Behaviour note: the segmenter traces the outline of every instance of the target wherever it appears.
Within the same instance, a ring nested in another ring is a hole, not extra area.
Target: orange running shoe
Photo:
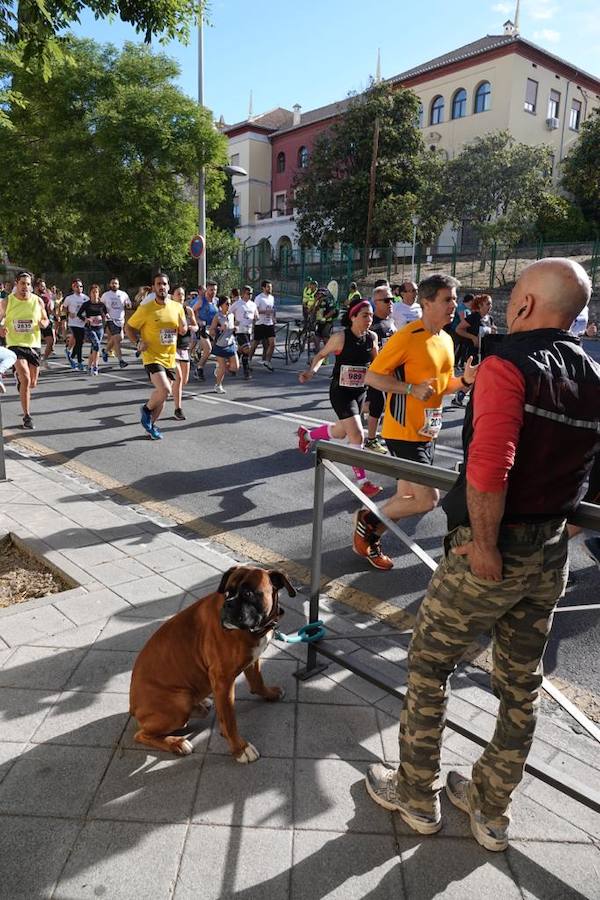
[[[379,536],[373,528],[365,520],[365,516],[368,511],[363,509],[356,513],[354,518],[355,528],[353,536],[353,551],[358,555],[368,560],[373,567],[380,570],[387,571],[393,568],[393,563],[392,559],[385,555],[381,548],[381,541]]]

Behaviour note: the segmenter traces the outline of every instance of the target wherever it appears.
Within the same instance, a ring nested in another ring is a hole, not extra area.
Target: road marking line
[[[291,577],[306,585],[310,584],[311,573],[309,569],[284,557],[233,532],[226,531],[169,503],[155,500],[137,489],[127,485],[76,460],[71,460],[59,451],[55,451],[29,438],[8,431],[4,434],[6,441],[47,460],[52,460],[54,465],[61,465],[105,490],[162,517],[173,520],[177,525],[184,526],[202,537],[221,544],[231,551],[273,568],[282,568]],[[394,605],[348,585],[339,579],[330,578],[324,574],[321,580],[321,591],[332,599],[339,600],[355,610],[369,614],[401,630],[414,627],[415,616]]]

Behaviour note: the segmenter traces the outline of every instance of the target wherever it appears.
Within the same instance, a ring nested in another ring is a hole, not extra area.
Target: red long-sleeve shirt
[[[525,391],[524,377],[514,364],[495,356],[491,356],[483,360],[478,369],[474,401],[473,437],[469,446],[467,469],[467,482],[480,492],[501,493],[504,489],[514,462],[524,415]]]

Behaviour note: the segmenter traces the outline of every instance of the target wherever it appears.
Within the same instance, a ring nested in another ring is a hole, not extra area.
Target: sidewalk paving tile
[[[58,695],[57,693],[50,694],[46,691],[21,689],[17,688],[0,688],[0,719],[1,735],[3,740],[20,742],[28,740],[48,713],[49,709],[56,700]]]
[[[128,694],[132,667],[134,661],[137,654],[131,652],[102,650],[93,648],[89,650],[81,663],[69,680],[65,688],[70,691],[107,692]]]
[[[52,605],[47,605],[30,612],[24,611],[22,613],[4,617],[0,617],[0,635],[9,646],[14,646],[31,642],[44,635],[56,634],[73,628],[74,623]]]
[[[79,746],[112,747],[116,745],[124,729],[129,717],[127,697],[121,694],[107,693],[88,693],[81,691],[64,691],[52,707],[48,715],[30,738],[31,743],[37,744],[42,743]]]
[[[114,586],[114,592],[134,606],[142,606],[159,600],[174,599],[180,604],[183,597],[183,591],[161,575],[154,574],[136,581]],[[174,608],[173,612],[178,611]]]
[[[373,762],[381,759],[383,754],[382,744],[374,709],[366,706],[346,706],[340,707],[322,704],[298,704],[298,724],[297,753],[298,757],[319,758],[333,757],[348,760],[366,760]]]
[[[199,896],[204,900],[223,900],[234,897],[241,900],[288,900],[290,875],[292,860],[292,831],[282,829],[234,828],[211,825],[192,825],[188,833],[174,895],[174,900],[198,900]]]
[[[294,735],[296,708],[294,704],[282,702],[267,702],[261,699],[241,700],[235,703],[235,711],[239,732],[243,739],[254,745],[261,755],[267,757],[292,757],[294,748]],[[229,745],[219,732],[218,728],[214,728],[209,747],[209,752],[230,756]]]
[[[96,643],[96,649],[130,651],[139,652],[151,637],[161,626],[162,621],[151,621],[130,616],[126,613],[112,617],[107,621]]]
[[[375,804],[367,793],[364,783],[368,762],[351,762],[341,759],[297,759],[294,781],[294,824],[297,829],[313,829],[343,832],[359,832],[394,836],[392,813]]]
[[[600,895],[600,851],[597,846],[541,842],[522,843],[516,842],[511,844],[507,852],[508,860],[526,900],[534,900],[539,897],[545,900],[597,900]]]
[[[202,769],[192,819],[194,823],[287,829],[292,826],[292,807],[293,759],[276,759],[263,757],[253,764],[239,764],[231,757],[208,755]]]
[[[340,665],[336,663],[330,663],[327,668],[325,674],[334,681],[347,690],[357,695],[357,697],[372,704],[388,695],[385,689],[378,687],[374,685]]]
[[[358,706],[365,705],[366,701],[351,691],[347,689],[329,676],[329,668],[324,672],[305,681],[299,681],[299,700],[303,703],[323,703],[335,705],[347,705]]]
[[[294,837],[294,852],[290,900],[304,900],[323,897],[329,900],[363,900],[368,897],[372,900],[404,900],[406,896],[403,887],[400,857],[396,851],[393,839],[377,834],[340,833],[323,831],[297,831]]]
[[[123,552],[112,544],[104,542],[99,544],[97,542],[92,545],[87,545],[74,548],[67,547],[59,548],[61,553],[81,568],[89,570],[93,566],[112,561],[122,561],[127,558]]]
[[[67,818],[84,815],[96,790],[113,751],[106,748],[61,746],[46,744],[31,747],[16,761],[0,785],[0,813],[9,813],[23,815],[49,815]]]
[[[100,896],[108,900],[137,900],[141,898],[169,898],[178,872],[179,858],[186,834],[186,826],[178,824],[156,824],[151,827],[144,823],[105,821],[92,821],[85,824],[77,839],[53,896],[53,900],[97,900]],[[196,897],[198,897],[198,884],[196,884]]]
[[[26,745],[22,742],[0,742],[0,782],[5,778],[13,764],[20,756]]]
[[[107,588],[103,588],[86,594],[55,601],[55,606],[77,625],[84,625],[99,619],[104,619],[121,612],[126,613],[132,609],[130,604],[114,592]]]
[[[100,634],[105,624],[106,620],[98,620],[82,626],[73,627],[54,635],[46,635],[33,641],[27,643],[31,646],[39,646],[63,648],[64,649],[82,647],[89,648],[94,642]]]
[[[177,546],[173,545],[154,550],[141,554],[136,557],[137,561],[155,572],[161,573],[169,571],[176,568],[181,568],[195,564],[197,562],[196,557],[183,551]]]
[[[90,818],[117,820],[140,821],[149,823],[162,822],[184,822],[189,820],[203,759],[200,753],[183,757],[172,754],[162,754],[158,757],[152,755],[152,750],[145,752],[143,746],[139,745],[140,749],[132,750],[125,749],[115,753],[103,778],[89,813]]]
[[[122,560],[106,562],[90,567],[89,572],[90,577],[96,580],[107,587],[111,587],[150,576],[152,573],[149,568],[140,562],[139,558],[133,559],[125,557]]]
[[[278,686],[283,688],[285,693],[282,699],[276,702],[292,703],[296,702],[299,681],[293,676],[299,666],[295,659],[281,659],[263,658],[261,665],[261,670],[266,686],[271,687]],[[238,677],[236,684],[236,700],[247,700],[258,699],[256,695],[252,694],[244,674]]]
[[[569,822],[576,823],[577,827],[592,836],[595,840],[600,841],[600,814],[588,808],[548,785],[534,778],[528,778],[523,787],[524,793],[538,804],[547,810],[555,813]],[[573,759],[573,769],[570,773],[571,777],[578,778],[577,761]],[[597,793],[598,789],[598,781],[590,785]]]
[[[150,551],[156,551],[170,547],[169,542],[163,537],[161,533],[155,534],[151,534],[141,528],[135,528],[135,530],[118,537],[110,538],[112,545],[120,550],[126,555],[134,558]]]
[[[221,573],[217,571],[212,567],[195,560],[193,564],[175,569],[168,572],[165,576],[174,584],[187,591],[202,592],[198,595],[200,596],[216,590],[221,579]]]
[[[39,689],[61,690],[87,651],[83,648],[66,650],[60,648],[24,646],[17,647],[11,658],[0,671],[0,687],[23,687]]]
[[[2,835],[2,853],[0,857],[0,883],[3,896],[12,900],[18,898],[49,900],[53,892],[53,888],[68,857],[81,826],[78,822],[51,818],[14,816],[0,816],[0,831]],[[24,847],[27,854],[24,858]]]

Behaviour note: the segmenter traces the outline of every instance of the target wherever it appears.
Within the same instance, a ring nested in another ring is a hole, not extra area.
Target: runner
[[[103,337],[105,323],[108,315],[108,311],[104,303],[100,301],[100,288],[98,284],[91,284],[90,289],[90,296],[81,306],[78,312],[78,317],[85,322],[84,337],[90,342],[90,353],[88,363],[88,373],[94,376],[98,376],[98,357]]]
[[[32,282],[31,275],[25,271],[17,274],[13,291],[6,299],[0,300],[0,335],[6,339],[7,348],[17,357],[14,365],[23,413],[23,429],[33,429],[34,425],[30,413],[31,391],[36,386],[39,373],[41,342],[40,329],[48,326],[48,318],[43,301],[36,295],[32,293]]]
[[[248,380],[252,377],[249,362],[254,323],[258,320],[258,313],[256,304],[252,299],[252,287],[247,285],[242,288],[241,298],[231,305],[230,312],[234,315],[236,326],[236,339],[241,358],[244,374],[244,378]]]
[[[125,325],[125,332],[134,345],[139,342],[144,366],[154,388],[147,402],[141,408],[141,424],[152,440],[162,440],[162,434],[156,426],[165,402],[171,393],[171,384],[176,378],[176,352],[177,334],[186,334],[188,329],[183,308],[169,297],[169,278],[163,274],[157,274],[153,280],[153,289],[156,297],[152,303],[138,307]]]
[[[190,346],[192,335],[198,331],[198,324],[194,311],[189,305],[185,305],[185,289],[181,286],[173,290],[173,300],[181,304],[184,310],[188,329],[186,334],[178,333],[176,347],[176,363],[177,375],[173,388],[173,394],[175,406],[174,413],[174,418],[178,420],[186,420],[182,407],[182,401],[183,389],[188,382],[190,369]]]
[[[218,302],[218,311],[211,324],[209,334],[214,342],[213,351],[217,361],[217,365],[215,373],[215,385],[214,392],[222,394],[226,391],[222,385],[226,372],[236,373],[239,369],[239,361],[235,336],[235,317],[230,311],[230,299],[226,296],[221,296]]]
[[[389,288],[381,287],[373,290],[373,299],[375,310],[372,329],[377,336],[380,350],[388,340],[397,330],[392,316],[393,296]],[[369,386],[366,395],[366,406],[368,406],[368,433],[364,445],[365,449],[382,454],[387,454],[387,447],[378,435],[379,422],[384,411],[386,396],[383,392]]]
[[[388,393],[382,433],[391,455],[425,464],[433,464],[434,444],[441,428],[443,397],[460,389],[469,389],[474,382],[476,370],[467,360],[463,377],[453,377],[454,357],[452,339],[443,329],[452,320],[456,306],[456,290],[459,284],[453,277],[439,274],[430,276],[419,284],[419,296],[423,317],[410,323],[390,338],[366,375],[366,384]],[[382,508],[382,512],[393,521],[430,511],[440,501],[437,489],[399,479],[396,493]],[[386,528],[376,515],[365,509],[356,513],[353,550],[377,569],[386,570],[393,568],[393,561],[382,552],[380,538]]]
[[[213,280],[207,282],[204,292],[199,293],[199,299],[192,305],[199,327],[197,336],[200,352],[199,359],[196,352],[196,362],[197,378],[201,381],[205,381],[204,366],[212,351],[212,345],[208,331],[218,311],[216,303],[218,284]]]
[[[271,361],[275,348],[275,326],[276,322],[275,301],[272,292],[272,283],[266,280],[261,283],[262,292],[255,299],[258,312],[258,316],[254,331],[254,338],[250,354],[251,361],[259,343],[263,346],[263,366],[272,374],[273,368]]]
[[[332,407],[339,421],[334,424],[324,424],[310,430],[303,426],[298,427],[298,450],[308,454],[312,441],[347,438],[348,444],[356,449],[362,449],[364,435],[360,415],[361,408],[366,394],[365,377],[368,367],[377,356],[378,348],[377,336],[370,330],[373,318],[369,301],[357,300],[349,309],[343,320],[344,330],[333,335],[324,347],[313,359],[307,369],[299,374],[299,381],[303,384],[310,380],[319,369],[329,354],[334,354],[336,358],[332,374],[329,394]],[[355,478],[362,492],[369,498],[381,493],[382,488],[368,480],[363,467],[353,467]]]
[[[392,314],[397,330],[399,330],[409,323],[421,317],[421,307],[417,299],[417,284],[411,281],[405,281],[399,287],[399,300],[393,304]]]
[[[40,297],[44,305],[48,319],[48,326],[40,329],[41,337],[44,344],[44,350],[42,358],[40,362],[40,369],[48,369],[48,360],[54,349],[56,337],[55,339],[54,323],[55,303],[53,294],[47,287],[44,278],[36,278],[34,282],[33,289],[34,294]]]
[[[108,311],[106,326],[108,336],[105,350],[101,350],[103,361],[107,364],[109,355],[115,355],[118,359],[120,368],[125,368],[128,364],[122,357],[121,342],[123,335],[123,328],[125,320],[125,309],[131,308],[132,304],[128,294],[120,289],[120,283],[118,277],[113,277],[109,284],[109,289],[102,294],[101,301],[106,307]]]
[[[17,358],[16,354],[13,351],[9,350],[4,346],[0,345],[0,393],[6,393],[6,388],[3,381],[4,374],[15,365]]]
[[[81,306],[90,299],[83,291],[83,285],[81,280],[76,278],[72,282],[72,293],[64,299],[63,306],[67,313],[68,338],[65,348],[65,355],[72,369],[84,371],[85,367],[82,356],[82,351],[85,333],[84,325],[78,314]]]

